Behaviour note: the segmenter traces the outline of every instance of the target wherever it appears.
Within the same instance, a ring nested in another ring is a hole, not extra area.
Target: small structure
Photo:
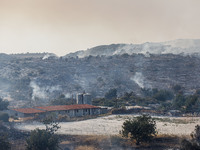
[[[83,94],[83,98],[84,104],[88,104],[91,105],[92,103],[92,99],[91,94],[87,93],[85,94]]]
[[[79,104],[87,104],[91,105],[92,103],[92,99],[91,94],[87,93],[83,94],[85,93],[78,93],[76,97],[76,103]]]
[[[83,99],[83,94],[82,93],[78,93],[76,96],[76,103],[79,104],[84,104]]]

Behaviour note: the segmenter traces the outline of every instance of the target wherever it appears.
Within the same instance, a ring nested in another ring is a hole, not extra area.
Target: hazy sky
[[[42,52],[52,52],[58,55],[64,55],[70,52],[81,50],[104,44],[121,43],[135,43],[167,41],[169,40],[189,38],[196,39],[200,39],[200,0],[0,0],[0,52],[7,53]]]

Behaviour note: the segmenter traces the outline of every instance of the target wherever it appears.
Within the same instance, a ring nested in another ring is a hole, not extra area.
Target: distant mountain
[[[177,40],[165,42],[155,43],[149,43],[149,42],[141,44],[120,44],[104,45],[91,48],[84,51],[80,51],[73,53],[68,54],[65,56],[66,58],[73,57],[77,57],[81,58],[89,56],[100,56],[105,55],[103,56],[121,55],[126,53],[130,55],[135,54],[146,54],[144,55],[153,54],[170,54],[168,53],[175,54],[186,54],[184,55],[199,54],[200,52],[200,39],[179,39]]]
[[[184,49],[191,48],[196,48],[194,47],[199,48],[200,48],[200,39],[179,39],[177,40],[165,42],[161,43],[165,45],[170,45],[172,47],[178,47]]]
[[[20,59],[25,58],[40,58],[45,59],[51,57],[56,57],[54,58],[58,57],[54,54],[52,53],[21,53],[17,54],[14,54],[8,55],[14,58],[22,58]]]

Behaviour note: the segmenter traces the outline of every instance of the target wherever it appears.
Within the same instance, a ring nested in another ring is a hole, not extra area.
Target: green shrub
[[[9,122],[9,115],[6,113],[0,113],[0,120],[2,120],[4,122]]]
[[[1,98],[0,99],[0,111],[3,110],[7,110],[7,108],[9,104],[9,102],[4,100]]]
[[[1,133],[0,140],[0,149],[3,150],[9,150],[11,146],[8,140],[7,136]]]
[[[136,140],[136,144],[138,145],[142,142],[150,142],[154,136],[155,136],[157,132],[156,131],[156,122],[150,117],[152,116],[147,115],[143,115],[136,118],[137,119],[132,119],[126,120],[123,124],[121,134],[125,137],[129,137],[129,134],[131,139]]]
[[[29,150],[57,150],[58,148],[59,141],[58,137],[54,134],[53,134],[50,132],[44,129],[43,130],[39,129],[34,129],[36,130],[31,131],[31,135],[30,136],[27,140],[27,145],[26,149]]]
[[[59,149],[59,137],[54,133],[61,127],[59,127],[57,122],[54,121],[54,119],[53,115],[51,115],[49,116],[43,120],[43,122],[46,127],[46,129],[36,129],[32,131],[31,132],[30,137],[26,140],[27,144],[26,146],[26,150],[55,150]]]

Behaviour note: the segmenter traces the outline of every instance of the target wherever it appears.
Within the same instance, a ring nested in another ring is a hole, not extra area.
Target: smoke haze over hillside
[[[179,39],[177,40],[165,42],[155,43],[146,42],[148,43],[138,44],[119,44],[105,45],[99,46],[89,49],[88,49],[85,51],[80,51],[66,55],[66,57],[74,57],[78,56],[80,58],[86,57],[91,55],[92,56],[99,56],[103,55],[108,56],[117,55],[121,55],[126,53],[130,55],[135,54],[143,54],[147,57],[149,57],[149,54],[182,54],[189,55],[196,54],[194,53],[200,54],[200,40],[198,39]]]
[[[0,18],[1,22],[0,27],[0,51],[6,53],[46,52],[54,53],[60,56],[66,55],[67,53],[85,49],[100,45],[115,43],[132,43],[134,44],[148,42],[156,42],[167,41],[177,39],[200,39],[200,29],[199,31],[200,22],[199,18],[200,14],[200,0],[170,0],[166,1],[156,0],[105,0],[98,1],[90,0],[58,0],[60,1],[52,0],[19,0],[15,1],[7,0],[0,0]]]

